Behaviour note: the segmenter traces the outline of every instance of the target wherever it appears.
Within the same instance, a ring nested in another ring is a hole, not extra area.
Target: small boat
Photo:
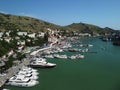
[[[54,54],[54,57],[57,58],[61,58],[64,59],[62,58],[67,59],[68,58],[67,55],[64,55]]]
[[[46,55],[43,57],[48,58],[54,58],[54,56],[52,55]]]
[[[92,44],[88,44],[88,47],[93,47],[93,45]]]
[[[59,58],[62,58],[67,59],[67,55],[60,55]]]
[[[71,59],[76,59],[76,56],[73,55],[73,56],[68,57]]]
[[[73,55],[68,58],[72,59],[75,59],[84,58],[84,55],[79,54],[77,55]]]
[[[78,52],[80,50],[76,48],[69,48],[68,51],[73,52]]]

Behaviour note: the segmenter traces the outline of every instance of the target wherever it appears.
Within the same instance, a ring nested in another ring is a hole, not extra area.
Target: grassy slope
[[[0,31],[10,30],[14,30],[19,29],[25,31],[44,31],[48,28],[55,29],[53,30],[57,29],[64,30],[76,31],[86,33],[86,32],[89,33],[93,34],[94,33],[98,33],[102,34],[102,33],[114,31],[112,29],[108,28],[104,28],[104,29],[100,27],[94,25],[82,23],[74,23],[70,25],[66,26],[61,26],[50,23],[45,21],[30,17],[24,16],[19,16],[7,14],[0,13]]]

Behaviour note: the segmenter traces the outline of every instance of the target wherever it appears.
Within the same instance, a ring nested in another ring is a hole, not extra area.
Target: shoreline
[[[6,81],[18,72],[19,72],[20,69],[24,66],[30,65],[29,64],[31,60],[31,56],[33,56],[40,52],[42,52],[42,51],[51,49],[54,44],[56,44],[56,41],[55,43],[51,43],[51,45],[47,47],[38,49],[38,50],[33,51],[28,54],[30,55],[27,55],[27,57],[23,59],[21,63],[17,63],[19,64],[17,66],[13,66],[6,71],[7,72],[6,75],[0,76],[0,90],[3,89],[4,85],[5,85]]]

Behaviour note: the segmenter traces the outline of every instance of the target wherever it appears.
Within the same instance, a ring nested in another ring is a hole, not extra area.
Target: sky
[[[68,25],[74,23],[78,23],[82,22],[84,23],[93,24],[104,28],[105,27],[109,27],[115,29],[120,30],[120,0],[0,0],[0,12],[5,13],[17,15],[28,16],[37,18],[43,20],[59,25],[63,26]]]

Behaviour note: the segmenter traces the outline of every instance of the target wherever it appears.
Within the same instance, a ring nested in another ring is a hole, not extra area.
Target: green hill
[[[74,23],[72,24],[65,27],[67,27],[71,29],[73,29],[78,32],[85,33],[89,33],[94,35],[95,34],[101,34],[110,33],[114,32],[114,30],[107,27],[106,28],[102,28],[98,26],[90,24],[80,23]]]
[[[14,30],[18,29],[26,31],[42,31],[47,30],[45,29],[50,27],[52,29],[56,29],[60,27],[60,26],[50,23],[49,23],[45,21],[30,17],[24,16],[19,16],[7,14],[0,13],[0,29],[1,31],[10,30]]]
[[[52,23],[47,22],[42,20],[30,17],[24,16],[19,16],[8,14],[6,14],[0,13],[0,31],[13,30],[17,30],[17,29],[25,31],[30,31],[34,32],[39,31],[44,31],[48,28],[50,28],[54,30],[57,29],[62,30],[75,31],[83,33],[87,33],[96,34],[98,33],[101,34],[113,32],[113,29],[107,28],[109,27],[105,28],[102,28],[98,26],[89,24],[81,23],[74,23],[70,25],[66,26],[62,26],[56,25]]]

